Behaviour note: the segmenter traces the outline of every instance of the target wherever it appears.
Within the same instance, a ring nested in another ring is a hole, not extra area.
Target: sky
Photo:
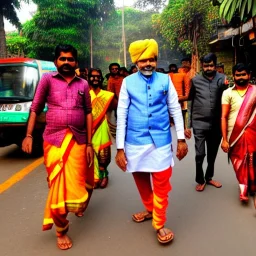
[[[31,12],[33,13],[36,9],[36,5],[32,3],[33,4],[28,5],[23,3],[20,11],[18,11],[18,18],[20,19],[21,23],[23,23],[32,18]],[[130,6],[134,4],[135,0],[115,0],[115,3],[116,7],[122,7],[124,2],[125,7],[126,6]],[[10,24],[7,20],[4,20],[5,30],[6,31],[12,31],[16,30],[16,28]]]

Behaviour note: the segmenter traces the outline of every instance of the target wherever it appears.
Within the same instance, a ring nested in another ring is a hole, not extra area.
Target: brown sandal
[[[163,244],[170,243],[174,238],[174,234],[170,229],[166,228],[162,227],[164,228],[162,228],[158,230],[157,231],[157,238],[159,242]]]
[[[204,191],[206,184],[206,183],[202,184],[197,184],[195,190],[196,188],[196,191],[200,192]]]
[[[134,221],[138,223],[149,220],[153,219],[152,218],[152,213],[151,213],[147,211],[143,211],[145,212],[140,212],[132,215],[132,217],[133,221]]]
[[[207,185],[211,185],[217,188],[221,188],[222,186],[223,185],[219,182],[214,180],[209,180],[208,182],[207,180]]]

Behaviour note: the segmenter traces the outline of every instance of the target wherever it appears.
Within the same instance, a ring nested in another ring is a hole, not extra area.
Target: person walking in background
[[[128,69],[127,71],[126,67],[120,67],[119,72],[120,75],[124,77],[128,76],[129,74]]]
[[[133,65],[130,67],[129,74],[131,74],[136,73],[138,70],[136,66],[137,65]]]
[[[192,138],[191,137],[191,130],[189,129],[187,129],[189,120],[188,119],[190,115],[191,117],[190,108],[191,110],[190,102],[187,101],[188,97],[188,93],[187,95],[188,90],[191,86],[191,80],[196,74],[195,70],[192,68],[191,57],[186,57],[181,60],[181,66],[178,70],[178,73],[183,74],[184,74],[184,78],[183,81],[184,85],[184,89],[183,91],[185,92],[181,98],[180,96],[180,102],[182,102],[183,115],[185,122],[185,128],[186,126],[185,133],[185,137],[188,139]]]
[[[81,68],[77,68],[76,70],[76,74],[77,76],[86,80],[88,80],[88,68],[83,68],[85,67]]]
[[[178,72],[178,68],[176,64],[171,64],[167,67],[170,69],[166,72],[169,74],[173,73],[177,73]]]
[[[107,168],[111,160],[111,150],[110,146],[112,145],[110,133],[106,116],[106,114],[109,109],[112,100],[115,94],[102,89],[102,84],[104,79],[101,70],[93,68],[89,70],[88,79],[89,84],[91,89],[90,92],[92,104],[92,113],[93,119],[92,134],[92,143],[94,151],[94,188],[105,188],[108,184],[108,172]]]
[[[235,85],[223,92],[222,99],[222,113],[221,120],[222,136],[223,138],[221,146],[222,150],[229,155],[239,184],[240,192],[239,199],[243,202],[249,202],[248,193],[256,193],[256,115],[256,86],[249,84],[250,76],[250,72],[248,67],[242,63],[239,63],[234,66],[232,71]],[[256,206],[255,197],[254,199],[255,208]]]
[[[114,98],[112,103],[112,107],[115,111],[116,110],[118,102],[119,95],[121,87],[122,82],[124,78],[124,76],[120,75],[119,69],[120,71],[120,65],[117,63],[111,63],[109,66],[110,75],[108,81],[107,86],[107,90],[114,93]]]
[[[172,72],[168,73],[171,78],[172,81],[177,92],[179,101],[181,106],[183,118],[184,125],[184,129],[188,128],[187,127],[187,102],[184,100],[187,100],[189,95],[190,89],[190,83],[185,83],[185,78],[186,74],[184,73],[178,73],[178,70],[176,65],[175,64],[171,64],[170,63],[169,68]]]
[[[44,161],[48,176],[47,178],[49,189],[48,197],[45,210],[43,225],[43,230],[50,230],[55,223],[57,238],[57,245],[60,249],[65,250],[72,247],[72,241],[67,235],[69,227],[69,222],[67,216],[69,212],[74,212],[78,217],[82,216],[90,198],[90,192],[86,188],[86,179],[89,174],[89,166],[91,166],[93,161],[93,151],[91,141],[92,126],[91,101],[89,91],[89,87],[87,81],[76,76],[75,71],[77,64],[77,51],[72,45],[58,45],[55,50],[55,58],[54,62],[58,71],[44,74],[38,85],[31,107],[27,130],[27,134],[23,141],[22,146],[23,151],[30,154],[32,150],[33,132],[37,115],[41,114],[46,102],[48,107],[46,114],[46,127],[43,135],[44,141]]]
[[[196,157],[195,155],[196,169],[196,183],[197,181],[196,191],[203,191],[207,183],[208,184],[218,188],[222,187],[221,183],[212,179],[214,175],[214,166],[220,142],[221,142],[221,126],[220,122],[221,114],[221,99],[222,93],[227,87],[225,75],[216,72],[216,67],[217,59],[216,54],[210,53],[201,58],[202,70],[203,70],[202,75],[198,75],[192,79],[192,82],[189,97],[192,101],[191,106],[191,124],[193,131],[195,142],[195,149]],[[203,164],[206,153],[205,150],[205,143],[207,148],[207,162],[208,164],[204,175]]]
[[[172,141],[169,118],[172,116],[174,120],[178,139],[176,156],[180,160],[184,158],[188,151],[186,142],[184,138],[184,129],[182,115],[176,91],[168,75],[156,72],[155,71],[157,63],[158,49],[158,43],[153,39],[147,39],[134,42],[130,44],[129,50],[132,62],[135,63],[139,71],[125,78],[122,84],[119,99],[117,111],[118,115],[116,144],[117,146],[116,163],[123,171],[132,173],[143,203],[146,210],[133,215],[132,218],[137,223],[152,219],[152,224],[157,233],[157,238],[160,243],[169,243],[174,237],[173,231],[165,227],[166,217],[166,212],[168,205],[168,193],[171,189],[170,178],[172,174],[173,161],[171,145]]]

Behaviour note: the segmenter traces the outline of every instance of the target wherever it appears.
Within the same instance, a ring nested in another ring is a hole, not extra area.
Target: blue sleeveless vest
[[[169,79],[168,75],[156,72],[154,72],[150,78],[147,78],[138,72],[125,78],[127,91],[130,98],[130,105],[128,109],[127,129],[126,136],[126,142],[135,145],[140,145],[153,144],[157,147],[161,147],[171,143],[172,139],[171,136],[169,115],[167,103],[167,98],[169,86]]]

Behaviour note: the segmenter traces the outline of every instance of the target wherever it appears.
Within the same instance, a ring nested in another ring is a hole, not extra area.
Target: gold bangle
[[[29,138],[33,139],[33,136],[29,134],[27,134],[26,137],[31,137]]]

